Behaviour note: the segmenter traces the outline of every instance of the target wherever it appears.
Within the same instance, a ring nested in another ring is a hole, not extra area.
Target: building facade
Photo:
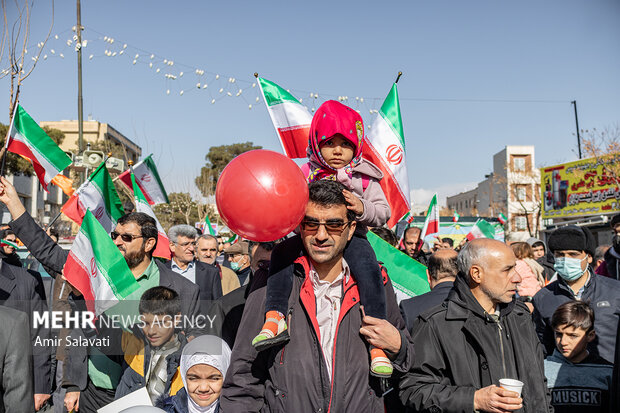
[[[493,156],[493,171],[472,190],[447,197],[447,207],[461,214],[488,217],[498,217],[500,213],[507,217],[506,230],[510,240],[525,240],[531,236],[537,236],[541,227],[540,210],[540,172],[535,166],[535,146],[507,146]]]

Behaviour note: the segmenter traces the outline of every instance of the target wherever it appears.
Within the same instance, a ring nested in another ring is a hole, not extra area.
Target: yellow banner
[[[542,218],[575,217],[589,215],[598,215],[616,212],[620,210],[620,188],[614,178],[605,172],[605,165],[613,165],[620,162],[620,154],[612,158],[599,159],[591,158],[549,167],[541,168],[541,188],[543,203]]]

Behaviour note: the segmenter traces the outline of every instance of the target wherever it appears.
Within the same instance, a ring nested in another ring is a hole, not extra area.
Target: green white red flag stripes
[[[428,235],[436,233],[439,233],[439,222],[440,222],[438,205],[437,204],[437,194],[434,194],[433,198],[432,198],[427,211],[425,220],[423,228],[420,237],[422,239]]]
[[[135,175],[135,179],[142,192],[142,193],[150,205],[155,205],[163,203],[169,203],[166,191],[158,173],[155,163],[152,159],[152,153],[150,155],[133,166],[133,174]],[[128,170],[119,175],[118,179],[120,179],[129,189],[133,191],[133,185],[130,176],[130,170]]]
[[[391,209],[391,216],[388,222],[390,228],[394,227],[410,210],[410,200],[408,176],[405,155],[405,145],[397,87],[394,83],[366,137],[363,150],[363,157],[379,167],[384,176],[380,183]]]
[[[116,225],[117,220],[124,214],[121,200],[116,190],[112,179],[103,161],[98,168],[91,174],[88,180],[79,187],[61,209],[64,214],[76,223],[81,224],[83,218],[89,209],[108,233],[112,231]]]
[[[486,238],[495,239],[495,227],[487,221],[482,219],[478,219],[474,225],[471,231],[466,236],[467,240],[472,240],[478,238]]]
[[[378,260],[382,262],[385,267],[392,282],[398,303],[402,300],[426,293],[430,290],[425,266],[407,255],[382,239],[371,231],[368,231],[367,236],[369,242],[373,248]]]
[[[507,217],[502,213],[500,213],[498,217],[499,222],[503,225],[505,225],[507,221]]]
[[[16,105],[7,137],[5,146],[8,151],[18,154],[30,161],[39,180],[44,189],[47,191],[47,184],[64,169],[72,163],[71,159],[45,132],[20,105]]]
[[[460,215],[455,210],[453,217],[453,222],[457,223],[460,217]]]
[[[148,202],[142,192],[136,181],[134,174],[130,172],[130,177],[132,184],[136,209],[136,212],[141,212],[147,214],[155,220],[158,232],[157,244],[153,252],[153,256],[167,259],[171,259],[171,253],[169,245],[169,240],[166,233],[157,218]]]
[[[216,230],[210,221],[208,214],[207,212],[205,219],[205,233],[208,229],[208,231],[211,236],[215,236],[217,235],[217,231]]]
[[[308,145],[309,133],[312,116],[306,107],[289,92],[273,82],[259,77],[257,80],[273,124],[280,139],[281,144],[287,156],[293,159],[306,157],[306,149]]]
[[[20,247],[19,246],[16,242],[13,242],[8,240],[4,240],[4,239],[0,241],[0,246],[7,246],[12,247],[16,249]]]
[[[87,210],[78,233],[73,244],[64,268],[63,274],[69,283],[80,291],[83,295],[88,309],[98,315],[102,313],[124,299],[139,287],[123,256],[106,231],[91,212]]]

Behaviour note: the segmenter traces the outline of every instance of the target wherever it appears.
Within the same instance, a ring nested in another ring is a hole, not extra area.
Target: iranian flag
[[[278,135],[283,149],[288,157],[293,159],[306,157],[306,149],[308,145],[310,125],[312,120],[312,116],[306,107],[290,93],[278,85],[268,80],[258,77],[258,83],[266,104],[270,117]]]
[[[7,246],[12,247],[18,250],[19,246],[16,242],[8,241],[10,240],[6,240],[2,239],[4,240],[0,240],[0,246]]]
[[[471,231],[467,234],[466,238],[470,241],[474,239],[481,238],[486,238],[495,239],[495,227],[487,221],[482,219],[478,219],[474,225]]]
[[[439,211],[437,203],[437,194],[434,194],[433,198],[432,198],[427,211],[423,228],[420,237],[422,239],[428,235],[436,233],[439,233],[439,226],[440,220],[439,215]]]
[[[133,166],[133,173],[136,181],[141,190],[143,195],[151,206],[163,203],[169,203],[166,191],[158,173],[156,166],[152,158],[152,153],[150,155]],[[130,176],[130,169],[129,169],[118,176],[118,178],[131,190],[133,190],[132,180]]]
[[[453,222],[457,223],[460,218],[460,215],[455,211],[453,215]]]
[[[153,252],[153,256],[167,259],[171,259],[171,253],[169,244],[169,240],[166,233],[157,218],[143,193],[137,183],[134,174],[130,172],[130,177],[132,184],[134,194],[134,198],[137,212],[141,212],[146,214],[153,218],[156,222],[158,233],[157,245]]]
[[[91,212],[87,210],[83,218],[82,224],[73,244],[62,273],[69,283],[80,291],[83,295],[88,309],[99,315],[125,298],[139,287],[123,256],[106,231]]]
[[[380,183],[391,209],[391,216],[387,225],[392,228],[410,211],[409,186],[405,155],[405,145],[400,108],[396,83],[394,83],[366,137],[363,150],[363,157],[379,167],[384,176]]]
[[[46,191],[49,182],[64,169],[72,163],[71,159],[45,132],[20,105],[16,105],[7,137],[5,146],[8,151],[15,153],[30,161],[41,184]]]
[[[104,161],[98,168],[91,174],[87,181],[83,183],[63,206],[61,209],[65,215],[78,224],[82,223],[83,218],[89,209],[95,217],[101,224],[104,229],[109,233],[114,229],[119,218],[124,215],[122,203]]]
[[[209,234],[212,236],[216,236],[217,234],[217,229],[216,231],[217,226],[217,224],[215,229],[214,227],[210,221],[208,214],[207,212],[205,219],[205,230],[209,229],[208,230]]]
[[[75,192],[67,202],[63,205],[61,209],[64,214],[77,224],[81,224],[86,212],[90,210],[101,225],[108,233],[112,231],[116,225],[116,221],[124,215],[123,207],[109,172],[105,165],[105,162],[101,162],[101,164]]]
[[[500,213],[498,217],[499,222],[503,225],[505,225],[507,221],[507,217],[502,213]]]
[[[382,239],[371,231],[368,231],[367,236],[369,242],[373,248],[378,260],[381,261],[387,270],[393,285],[395,294],[398,302],[402,300],[426,293],[430,290],[426,272],[426,267],[420,263]]]

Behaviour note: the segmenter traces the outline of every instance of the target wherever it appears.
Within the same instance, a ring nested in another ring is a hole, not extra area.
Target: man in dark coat
[[[166,261],[166,267],[181,275],[198,286],[200,290],[200,305],[201,313],[204,314],[209,310],[213,301],[222,296],[222,288],[219,271],[213,266],[204,263],[196,259],[194,254],[197,234],[195,228],[189,225],[175,225],[168,230],[169,245],[172,256],[171,260]]]
[[[588,228],[571,225],[556,229],[548,238],[548,247],[554,254],[556,258],[555,268],[559,278],[538,291],[532,301],[534,308],[533,317],[539,338],[544,345],[547,355],[552,354],[555,347],[554,334],[551,325],[551,318],[557,307],[568,301],[577,299],[589,303],[595,314],[595,323],[596,339],[590,343],[588,350],[593,354],[599,356],[613,364],[616,341],[615,330],[620,319],[620,281],[595,274],[590,265],[593,259],[595,247],[595,240]]]
[[[0,334],[0,413],[11,412],[31,412],[33,408],[33,386],[31,350],[27,315],[11,308],[0,306],[0,326],[2,326],[2,334]]]
[[[413,334],[412,327],[419,314],[442,303],[447,297],[453,286],[457,271],[457,252],[452,249],[440,249],[430,256],[428,262],[427,275],[431,291],[424,294],[401,301],[400,306],[401,313],[406,322],[410,334]]]
[[[521,276],[515,271],[516,259],[511,249],[499,241],[488,239],[476,239],[466,244],[458,256],[458,275],[453,289],[444,303],[420,315],[414,326],[415,355],[413,368],[400,381],[400,395],[402,403],[415,411],[441,412],[496,411],[552,412],[551,401],[543,370],[542,346],[536,336],[527,307],[514,299]],[[516,379],[525,383],[520,398],[518,393],[499,388],[499,380],[505,378]]]
[[[597,273],[611,278],[616,280],[620,280],[620,214],[616,214],[611,220],[610,225],[613,235],[611,247],[604,253],[604,261],[598,270],[597,268]]]
[[[258,353],[250,343],[263,326],[266,288],[261,288],[250,294],[246,303],[220,400],[221,410],[228,413],[241,412],[360,412],[383,413],[385,408],[380,380],[370,375],[369,344],[384,349],[391,358],[395,371],[407,371],[413,357],[409,335],[398,309],[390,281],[385,277],[384,283],[387,302],[387,320],[381,320],[371,317],[362,317],[355,275],[350,273],[343,257],[344,247],[355,231],[355,214],[348,210],[341,183],[329,180],[318,180],[309,185],[309,199],[300,233],[307,254],[298,259],[291,294],[288,300],[288,323],[291,341]]]
[[[174,289],[182,298],[181,305],[182,315],[194,320],[199,319],[199,287],[169,269],[162,263],[151,258],[157,242],[157,229],[155,220],[144,213],[133,212],[120,218],[112,235],[113,240],[123,255],[131,271],[140,285],[152,283]],[[99,360],[93,361],[91,347],[89,347],[89,356],[86,357],[84,346],[79,347],[75,346],[70,348],[80,353],[68,356],[72,361],[69,382],[74,383],[86,383],[86,388],[80,388],[82,396],[79,400],[80,411],[94,411],[114,400],[114,388],[121,372],[120,363],[101,354]],[[0,176],[0,201],[6,205],[13,219],[9,224],[11,228],[38,261],[57,272],[61,273],[69,253],[56,244],[34,221],[24,208],[12,184]],[[184,329],[185,334],[189,337],[200,333],[199,322]],[[79,296],[71,294],[78,308],[85,308],[83,299]],[[71,388],[73,394],[66,393],[72,400],[76,399],[76,388]]]
[[[33,323],[35,314],[43,315],[48,309],[46,300],[38,292],[38,282],[32,274],[23,268],[8,264],[0,259],[0,305],[18,310],[27,315],[32,349],[34,373],[34,406],[38,411],[51,395],[51,355],[52,347],[48,345],[49,337],[49,329],[40,324],[35,329]]]

